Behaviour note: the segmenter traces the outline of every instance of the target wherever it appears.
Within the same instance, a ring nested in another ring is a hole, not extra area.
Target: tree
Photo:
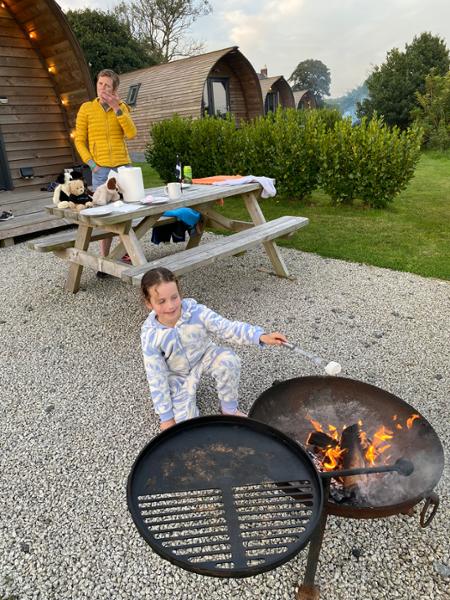
[[[329,70],[324,63],[319,60],[312,59],[308,59],[299,63],[291,75],[289,79],[293,84],[293,91],[306,90],[311,90],[314,94],[319,105],[323,105],[323,96],[330,96],[330,87],[331,79]]]
[[[192,56],[201,52],[203,48],[203,44],[192,40],[188,41],[185,37],[190,27],[199,17],[204,16],[212,12],[212,8],[208,0],[137,0],[130,3],[123,1],[113,9],[113,13],[129,30],[132,36],[138,40],[154,55],[158,57],[160,62],[167,62],[176,57]]]
[[[443,150],[450,148],[450,72],[444,76],[434,75],[427,75],[425,82],[425,91],[422,95],[419,91],[417,94],[418,107],[414,109],[412,115],[415,119],[416,123],[424,130],[424,145],[428,147]]]
[[[102,68],[110,68],[118,73],[122,73],[156,64],[157,60],[151,53],[132,37],[128,29],[113,15],[100,10],[83,9],[85,10],[68,10],[66,16],[73,31],[79,42],[90,68],[93,79]]]
[[[429,33],[422,33],[419,37],[415,37],[410,45],[406,44],[404,52],[394,48],[388,52],[386,62],[380,66],[376,66],[366,82],[370,96],[358,105],[358,117],[366,116],[371,117],[375,112],[383,116],[386,123],[390,125],[396,125],[405,130],[412,122],[411,112],[417,105],[417,98],[416,93],[424,93],[426,76],[434,69],[435,74],[443,76],[448,72],[450,63],[448,49],[442,39]]]

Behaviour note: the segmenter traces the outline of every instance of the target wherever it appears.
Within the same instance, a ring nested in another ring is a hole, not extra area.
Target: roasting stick
[[[325,360],[318,356],[303,349],[297,345],[287,342],[283,342],[284,346],[298,353],[312,361],[316,366],[323,368],[328,375],[338,375],[342,370],[341,366],[338,362],[332,361],[327,363]]]

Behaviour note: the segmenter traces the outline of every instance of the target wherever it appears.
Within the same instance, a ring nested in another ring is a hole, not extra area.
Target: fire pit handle
[[[425,503],[421,511],[420,516],[420,526],[423,528],[427,527],[433,519],[436,513],[440,503],[439,495],[432,491],[425,499]],[[427,518],[427,516],[431,506],[431,511]]]

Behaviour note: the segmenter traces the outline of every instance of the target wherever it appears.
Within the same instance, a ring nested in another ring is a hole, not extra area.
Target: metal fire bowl
[[[321,376],[308,376],[279,382],[261,394],[250,409],[249,417],[275,427],[305,447],[307,438],[313,429],[309,419],[313,418],[326,427],[329,423],[338,427],[348,426],[362,419],[364,428],[371,430],[371,425],[393,425],[392,416],[397,414],[397,422],[403,423],[414,413],[421,417],[413,422],[413,429],[396,433],[390,451],[390,463],[401,457],[411,460],[415,468],[414,473],[408,477],[395,476],[392,482],[392,488],[384,499],[370,504],[366,503],[339,504],[330,499],[326,506],[330,514],[354,518],[378,518],[406,512],[429,495],[440,479],[444,465],[444,453],[439,438],[430,424],[417,410],[398,397],[378,387],[349,378]]]

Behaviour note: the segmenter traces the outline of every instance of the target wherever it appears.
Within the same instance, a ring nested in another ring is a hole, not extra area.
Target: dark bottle
[[[175,180],[181,184],[182,182],[182,167],[179,155],[177,153],[176,157],[175,176]]]

